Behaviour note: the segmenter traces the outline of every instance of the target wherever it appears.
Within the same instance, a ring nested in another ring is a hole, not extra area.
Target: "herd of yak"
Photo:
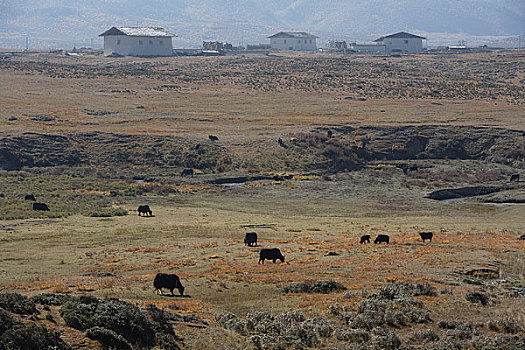
[[[153,283],[155,289],[155,293],[163,295],[162,289],[168,289],[174,295],[173,290],[178,289],[180,296],[184,296],[184,287],[181,283],[179,277],[175,274],[158,273],[155,277]],[[284,264],[285,258],[278,248],[265,248],[260,250],[258,263],[264,264],[264,260],[272,260],[274,264],[279,259]],[[48,211],[50,210],[47,204],[36,202],[36,197],[32,194],[25,195],[25,200],[29,201],[33,201],[33,210]],[[247,232],[244,238],[244,245],[252,247],[257,245],[257,232]],[[148,205],[140,205],[137,210],[139,216],[144,216],[153,217],[152,211]],[[390,236],[383,234],[379,234],[374,239],[373,244],[390,243]],[[423,242],[427,241],[432,242],[433,232],[420,232],[419,235]],[[371,235],[363,235],[360,239],[360,244],[371,243]],[[510,181],[519,181],[519,175],[512,175]],[[525,234],[517,239],[525,240]],[[334,252],[331,252],[327,255],[340,255]],[[210,136],[210,140],[213,140]]]
[[[181,283],[179,277],[175,274],[158,273],[155,277],[153,283],[155,289],[155,293],[163,295],[162,288],[167,289],[174,295],[173,290],[178,289],[180,296],[184,296],[184,287]],[[259,251],[259,264],[264,264],[264,260],[272,260],[274,264],[279,259],[283,264],[285,259],[279,248],[264,248]],[[244,241],[244,245],[249,247],[257,246],[257,241],[258,237],[256,232],[249,232],[245,234]],[[152,211],[148,205],[140,205],[137,210],[139,216],[152,216]],[[390,243],[390,236],[383,234],[378,234],[374,241],[374,244]],[[432,242],[433,234],[432,232],[420,232],[419,234],[422,240]],[[371,235],[363,235],[360,239],[360,244],[371,243]],[[340,255],[334,252],[331,252],[327,255]]]

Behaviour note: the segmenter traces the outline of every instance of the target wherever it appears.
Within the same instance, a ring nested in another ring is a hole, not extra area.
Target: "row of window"
[[[305,44],[309,43],[307,41],[309,41],[305,39],[304,42]],[[284,38],[284,44],[288,43],[287,42],[286,38],[285,40]],[[310,39],[309,42],[311,45],[312,43],[312,39]],[[298,43],[301,43],[301,40],[298,40]]]
[[[139,40],[139,45],[143,45],[143,40]],[[149,44],[152,45],[153,45],[153,40],[149,40]],[[117,45],[120,45],[120,39],[117,39]],[[163,41],[161,41],[163,40],[159,41],[159,45],[163,45]]]

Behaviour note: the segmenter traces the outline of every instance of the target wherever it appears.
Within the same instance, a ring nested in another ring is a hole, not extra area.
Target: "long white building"
[[[271,49],[282,50],[305,51],[316,51],[317,49],[316,42],[317,36],[304,32],[280,32],[268,37],[271,42]]]
[[[175,36],[162,28],[154,27],[113,27],[98,36],[104,37],[104,55],[136,56],[141,57],[172,56],[173,54],[172,37]]]
[[[379,38],[374,41],[380,45],[385,45],[385,52],[418,52],[423,50],[423,46],[422,41],[427,39],[426,38],[412,34],[404,32],[397,33],[382,37]]]

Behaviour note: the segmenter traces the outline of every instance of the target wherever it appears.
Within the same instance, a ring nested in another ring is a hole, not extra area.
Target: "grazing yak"
[[[175,274],[157,273],[154,279],[153,284],[155,289],[155,293],[163,295],[162,288],[170,290],[171,294],[174,295],[173,291],[176,287],[182,297],[184,292],[184,287],[181,283],[179,277]]]
[[[525,234],[521,235],[519,238],[518,236],[518,240],[525,240]]]
[[[257,246],[257,236],[256,232],[249,232],[245,234],[244,241],[244,245],[247,246]]]
[[[137,210],[138,211],[138,215],[141,216],[141,214],[144,214],[144,216],[152,216],[152,212],[149,206],[147,205],[140,205]]]
[[[35,196],[32,194],[28,194],[24,196],[26,197],[24,198],[25,200],[36,201]]]
[[[423,241],[424,243],[427,239],[431,242],[432,242],[433,234],[432,232],[420,232],[419,234],[421,238]]]
[[[218,141],[219,139],[218,137],[213,135],[210,135],[208,136],[209,140],[214,141]]]
[[[370,243],[371,236],[369,235],[363,235],[360,240],[360,244]]]
[[[278,248],[273,248],[269,249],[261,249],[260,253],[260,257],[258,263],[262,263],[263,265],[265,260],[272,260],[275,264],[277,259],[284,263],[285,259]]]
[[[49,207],[44,203],[39,203],[35,202],[34,204],[33,202],[33,210],[38,211],[50,211]]]
[[[194,170],[191,168],[185,168],[187,169],[183,169],[183,171],[182,171],[180,176],[193,176],[194,174]]]
[[[510,178],[510,182],[516,181],[514,182],[520,182],[520,175],[518,174],[512,174]]]
[[[377,236],[374,241],[374,244],[376,244],[384,242],[388,244],[389,244],[390,237],[387,235],[381,234]]]

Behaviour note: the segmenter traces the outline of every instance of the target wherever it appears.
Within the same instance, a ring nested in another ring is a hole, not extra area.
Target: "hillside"
[[[426,35],[438,45],[442,40],[443,33],[463,33],[462,38],[476,43],[476,36],[497,35],[501,36],[516,35],[524,32],[525,9],[522,1],[514,0],[453,1],[449,0],[436,2],[408,0],[398,1],[384,1],[340,0],[330,1],[330,5],[311,0],[261,1],[222,0],[218,1],[205,0],[200,2],[155,0],[147,2],[135,0],[128,1],[116,0],[102,2],[95,0],[76,2],[59,0],[20,3],[9,1],[0,4],[0,45],[7,47],[25,47],[25,36],[30,37],[30,46],[34,48],[45,48],[81,46],[88,46],[93,38],[95,46],[101,46],[101,40],[96,36],[112,25],[127,25],[164,26],[179,36],[174,43],[177,47],[199,46],[202,40],[218,40],[239,43],[267,42],[266,36],[279,30],[308,30],[319,36],[322,43],[334,37],[363,41],[372,40],[381,35],[401,30],[407,30]],[[442,33],[433,39],[432,33]]]

